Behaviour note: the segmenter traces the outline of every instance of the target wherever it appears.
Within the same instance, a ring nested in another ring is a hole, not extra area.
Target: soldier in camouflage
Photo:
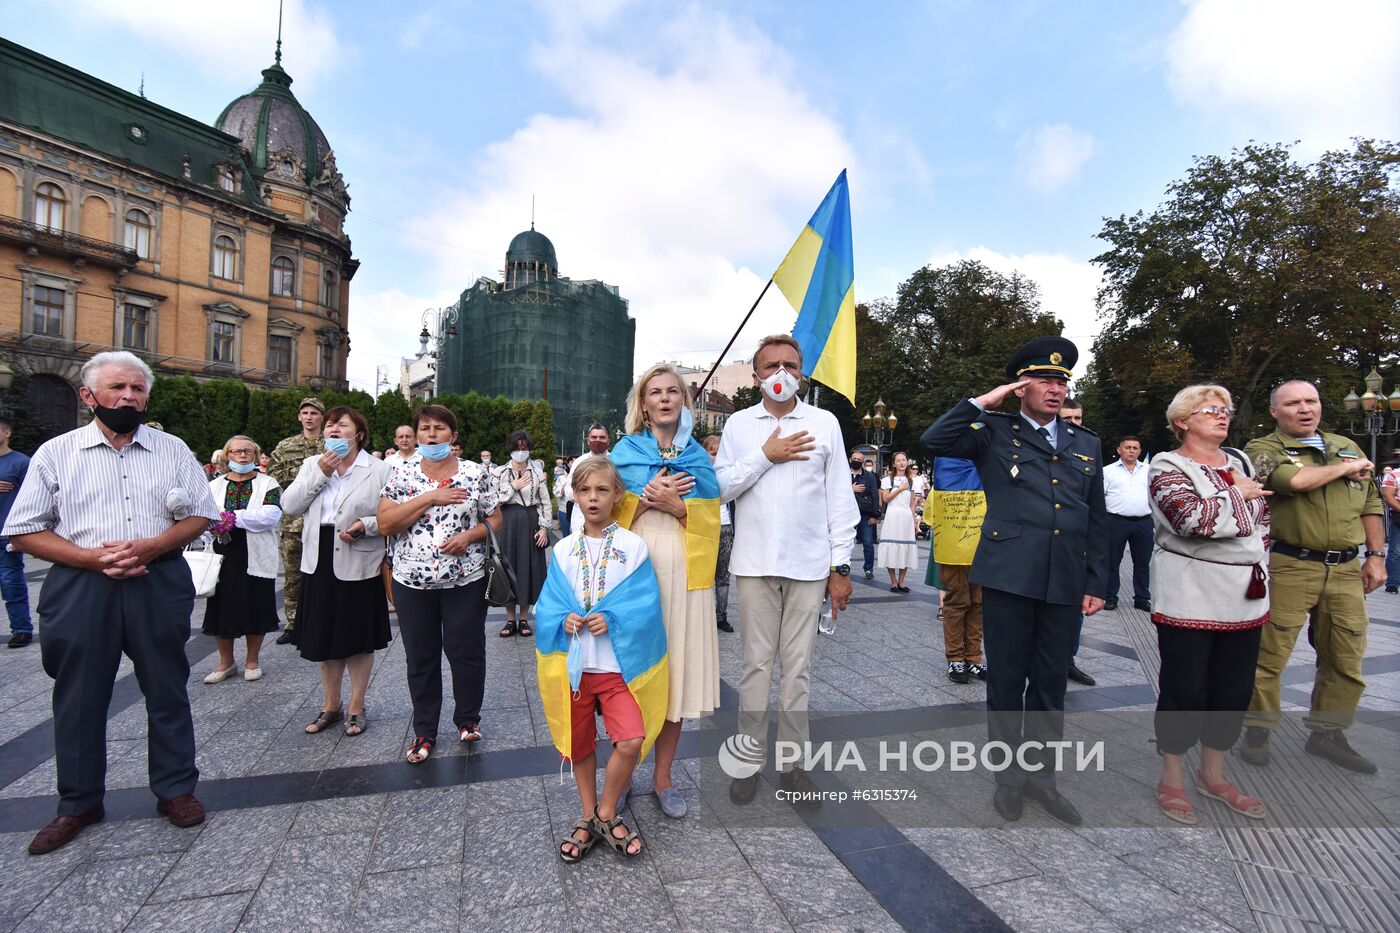
[[[315,396],[301,399],[298,415],[302,428],[302,433],[284,439],[277,444],[271,455],[269,473],[285,490],[295,479],[302,464],[308,457],[317,456],[326,451],[321,434],[325,410],[325,404]],[[283,598],[286,627],[277,640],[277,644],[289,644],[295,623],[301,580],[301,561],[303,516],[283,517],[279,530],[281,555],[285,575]]]

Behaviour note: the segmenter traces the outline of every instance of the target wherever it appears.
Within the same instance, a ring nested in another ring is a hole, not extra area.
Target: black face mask
[[[147,419],[147,411],[129,407],[111,408],[98,405],[94,407],[95,416],[108,428],[119,435],[130,434]]]
[[[850,463],[852,471],[864,470],[864,462],[859,460],[854,460]]]

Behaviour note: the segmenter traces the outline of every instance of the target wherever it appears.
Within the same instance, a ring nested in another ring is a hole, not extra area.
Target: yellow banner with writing
[[[934,545],[934,561],[940,564],[959,566],[971,566],[979,541],[986,510],[985,493],[979,490],[931,491],[925,506],[924,521],[932,529]]]

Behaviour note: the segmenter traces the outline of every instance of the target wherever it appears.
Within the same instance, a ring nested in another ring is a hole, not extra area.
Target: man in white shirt
[[[1119,460],[1106,466],[1103,471],[1104,490],[1108,516],[1108,550],[1105,570],[1107,591],[1104,609],[1111,611],[1117,609],[1117,598],[1120,585],[1120,567],[1125,543],[1129,547],[1133,566],[1134,608],[1150,613],[1149,565],[1153,546],[1153,528],[1150,509],[1149,471],[1147,465],[1139,462],[1141,443],[1137,437],[1127,436],[1122,439],[1117,449]]]
[[[396,467],[415,455],[417,446],[414,430],[411,425],[400,425],[395,429],[394,440],[395,451],[384,458],[387,462]]]
[[[573,471],[582,463],[592,457],[607,456],[609,448],[610,435],[606,426],[600,423],[593,423],[588,429],[585,440],[588,450],[576,458],[571,467],[567,478],[563,483],[564,501],[569,512],[569,521],[571,528],[575,520],[582,520],[576,513],[574,496],[572,486]]]
[[[766,738],[768,706],[774,662],[781,661],[779,739],[803,743],[808,739],[809,669],[823,596],[830,596],[832,618],[845,609],[852,589],[849,577],[854,528],[859,520],[839,426],[833,414],[798,401],[803,361],[800,346],[788,334],[763,337],[754,356],[754,380],[764,396],[761,404],[735,413],[726,423],[715,464],[723,501],[739,503],[734,511],[734,539],[730,568],[737,579],[745,669],[739,686],[741,730],[763,742]],[[730,798],[741,805],[751,801],[756,790],[757,775],[733,781]],[[795,768],[781,775],[784,790],[801,792],[815,789],[802,770]]]

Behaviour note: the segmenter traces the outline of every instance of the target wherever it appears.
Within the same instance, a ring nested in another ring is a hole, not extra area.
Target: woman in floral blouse
[[[217,684],[237,674],[233,641],[242,636],[246,642],[245,681],[255,681],[263,677],[258,657],[265,635],[278,627],[274,584],[279,563],[276,530],[281,517],[280,489],[276,479],[256,471],[259,447],[250,437],[239,435],[230,438],[217,454],[229,467],[229,473],[209,481],[216,502],[234,521],[232,527],[216,526],[214,550],[223,555],[217,589],[207,602],[201,631],[214,637],[219,656],[218,666],[203,679],[205,684]]]
[[[427,759],[436,741],[441,708],[441,661],[445,652],[451,670],[455,707],[453,718],[463,743],[481,739],[480,716],[485,677],[485,575],[487,526],[501,528],[493,477],[478,464],[452,456],[451,444],[457,439],[457,421],[451,410],[439,405],[425,405],[414,418],[418,452],[395,471],[382,491],[378,512],[380,534],[394,535],[393,590],[406,657],[408,683],[412,700],[415,738],[407,753],[407,761],[417,764]]]

